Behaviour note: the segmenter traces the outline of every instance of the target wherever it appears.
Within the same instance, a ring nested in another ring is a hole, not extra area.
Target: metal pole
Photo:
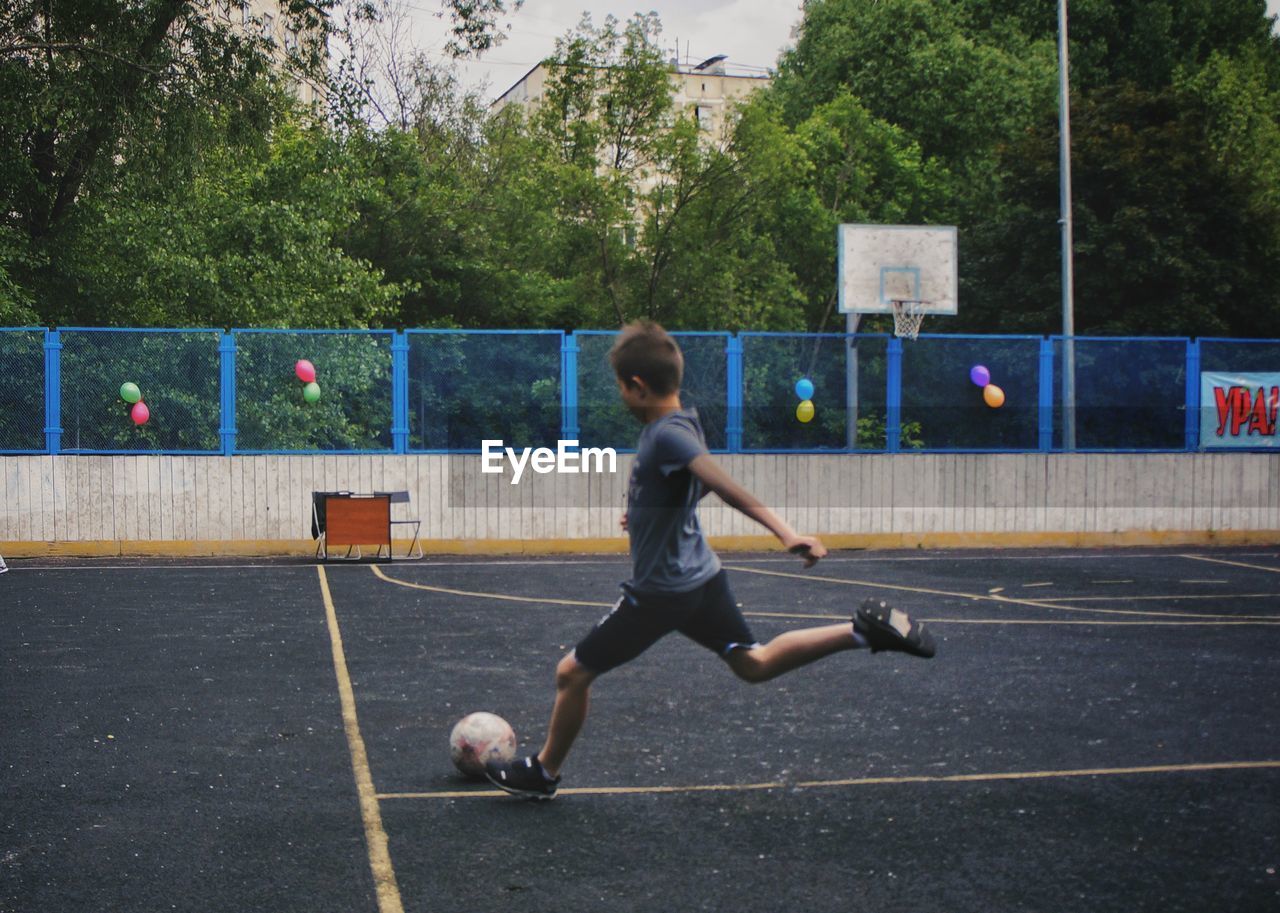
[[[851,451],[856,450],[858,446],[858,352],[856,340],[852,338],[857,332],[861,315],[849,312],[846,316],[846,349],[847,357],[846,388],[846,411],[847,421],[846,448]]]
[[[1062,237],[1062,316],[1064,344],[1063,361],[1063,421],[1064,449],[1071,451],[1076,447],[1075,396],[1074,327],[1073,301],[1074,297],[1071,178],[1068,39],[1067,0],[1059,0],[1060,165],[1060,221]]]

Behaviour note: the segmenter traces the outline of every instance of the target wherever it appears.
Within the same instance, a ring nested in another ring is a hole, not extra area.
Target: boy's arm
[[[714,491],[725,503],[769,529],[788,551],[800,555],[805,561],[805,566],[809,568],[828,553],[818,537],[801,536],[781,518],[730,477],[714,460],[710,455],[704,453],[689,463],[689,470],[710,491]]]

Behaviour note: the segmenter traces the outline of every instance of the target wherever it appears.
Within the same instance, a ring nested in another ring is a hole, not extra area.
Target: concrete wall
[[[479,455],[354,456],[64,456],[0,457],[0,554],[305,554],[310,548],[310,493],[314,490],[410,490],[413,504],[395,507],[396,516],[418,516],[428,551],[511,551],[624,550],[626,544],[617,527],[631,457],[620,454],[616,474],[536,475],[527,470],[519,486],[510,484],[510,475],[482,475]],[[718,458],[738,480],[803,530],[822,534],[831,545],[876,547],[1280,542],[1280,454],[1209,454],[737,455]],[[712,498],[700,510],[705,527],[725,547],[768,547],[761,529]]]

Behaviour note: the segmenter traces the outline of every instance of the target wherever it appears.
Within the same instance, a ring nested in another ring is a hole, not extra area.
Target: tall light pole
[[[1074,287],[1072,256],[1073,248],[1071,178],[1069,82],[1067,0],[1058,0],[1059,31],[1060,152],[1060,206],[1062,282],[1063,384],[1063,425],[1064,449],[1071,451],[1076,447],[1074,346],[1074,318],[1073,309]]]

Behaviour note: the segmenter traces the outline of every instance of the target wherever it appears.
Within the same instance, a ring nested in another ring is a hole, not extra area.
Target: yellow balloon
[[[983,398],[987,405],[992,408],[999,408],[1005,403],[1005,395],[1003,390],[999,387],[993,384],[987,384],[983,390]]]
[[[796,418],[802,423],[809,423],[814,417],[815,413],[815,409],[812,401],[806,399],[799,403],[796,410]]]

